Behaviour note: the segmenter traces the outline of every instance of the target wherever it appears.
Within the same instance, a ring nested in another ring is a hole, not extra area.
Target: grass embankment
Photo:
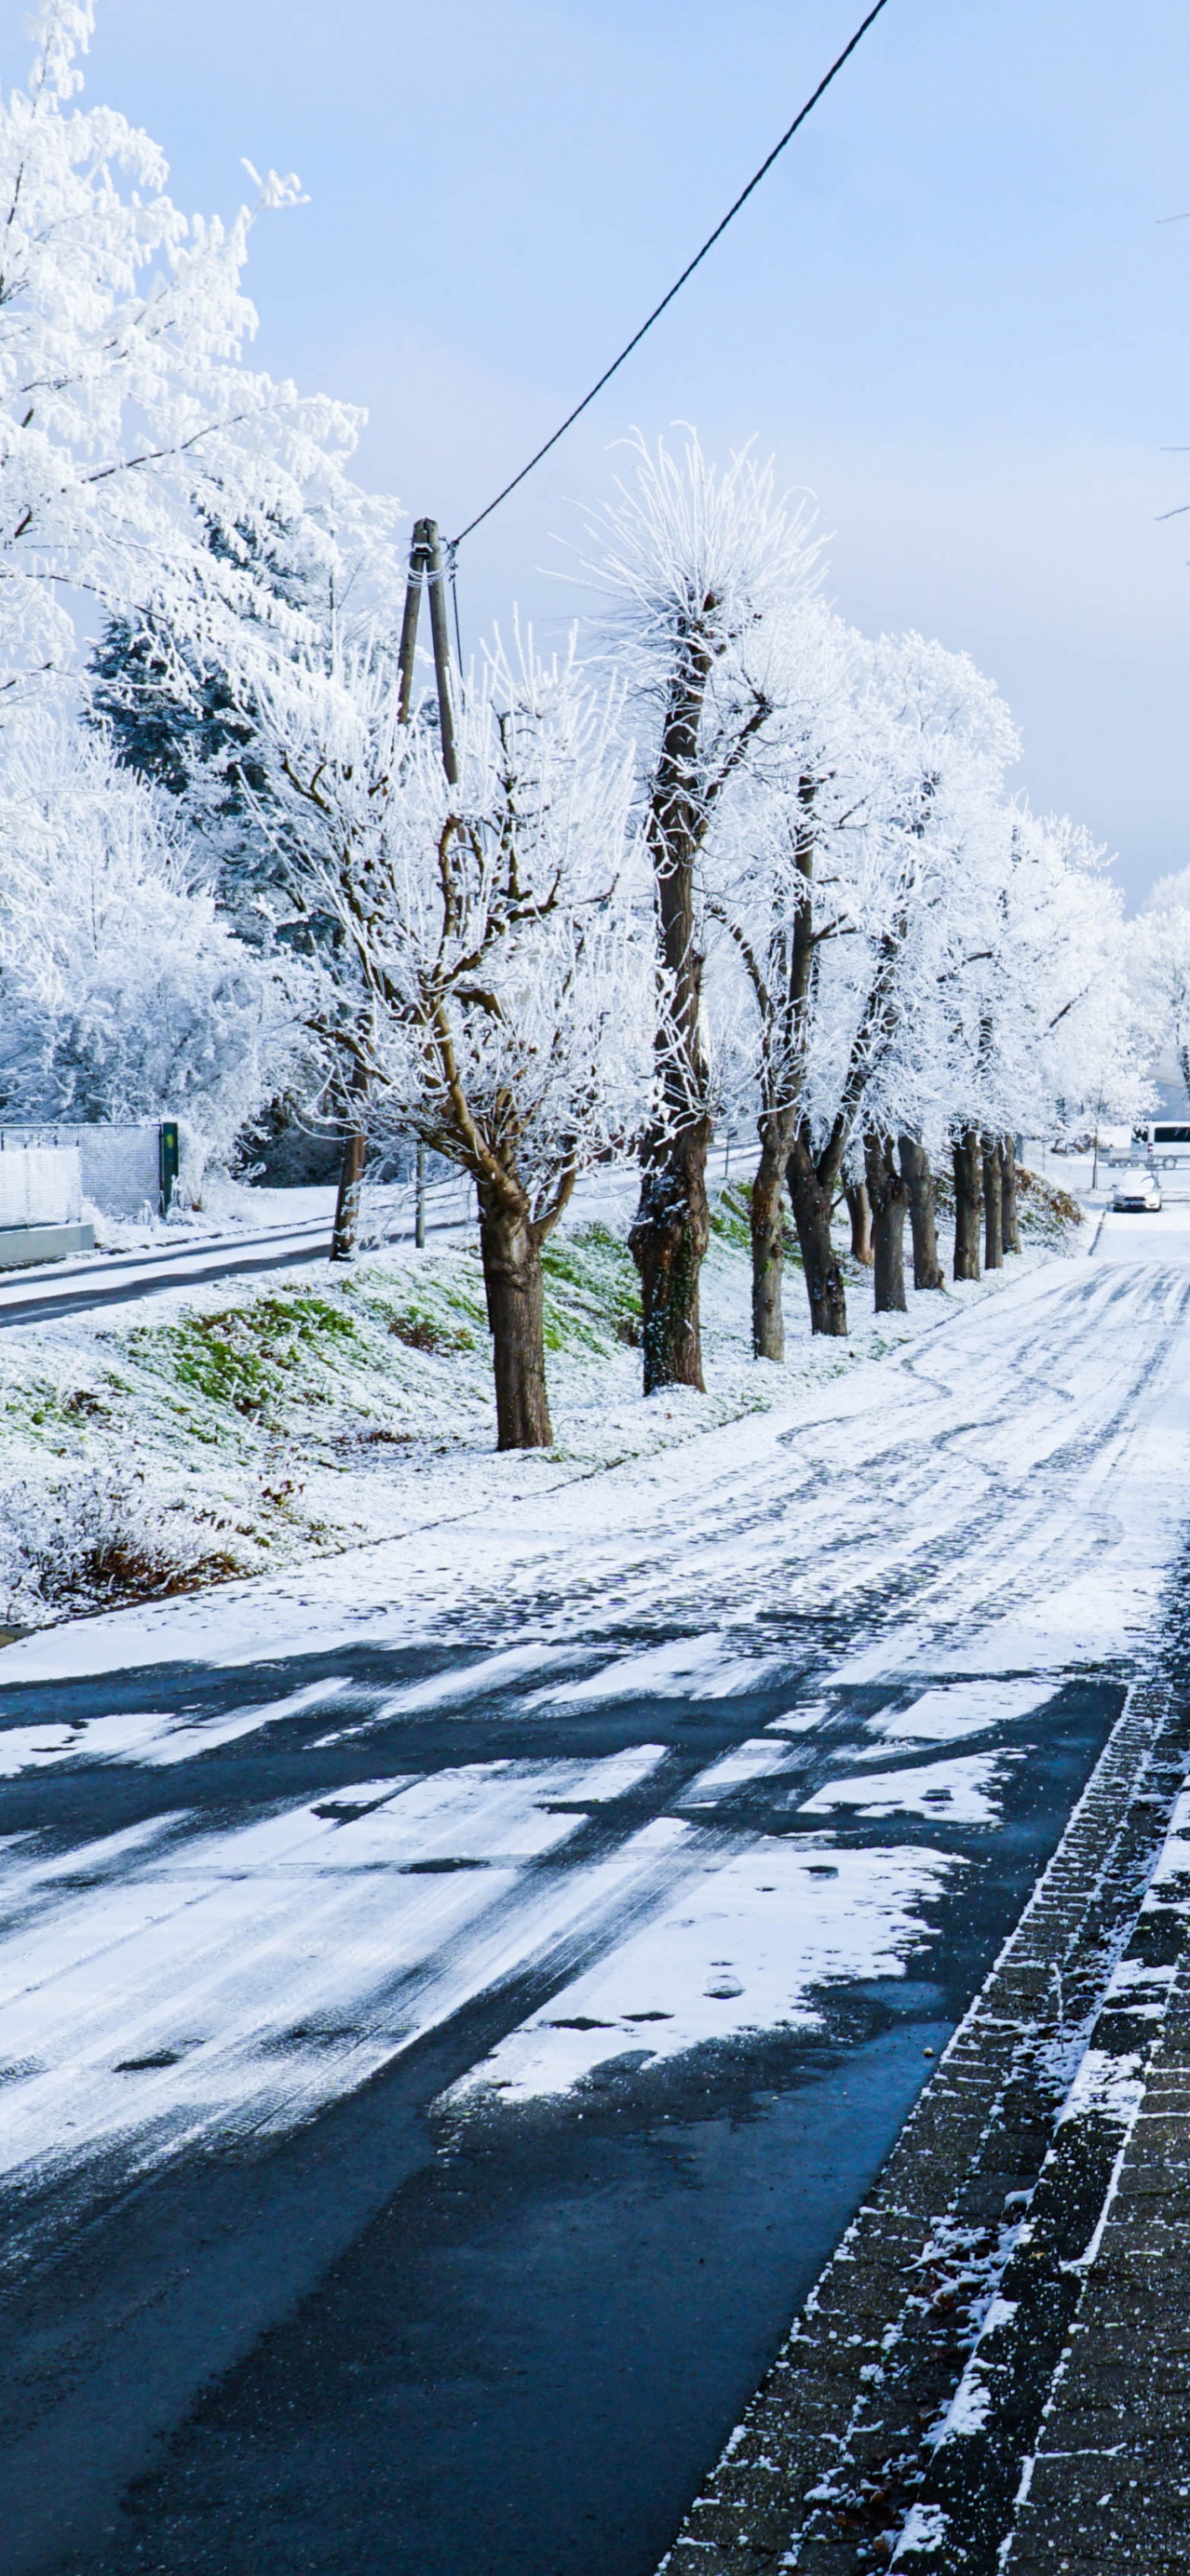
[[[451,1516],[499,1495],[532,1491],[544,1457],[498,1458],[494,1450],[490,1357],[479,1253],[461,1245],[376,1252],[345,1273],[314,1263],[283,1288],[274,1283],[165,1293],[146,1313],[9,1332],[0,1345],[0,1374],[7,1434],[0,1478],[0,1617],[10,1628],[275,1567]],[[708,1395],[677,1390],[646,1403],[640,1394],[640,1304],[636,1274],[622,1234],[591,1222],[560,1231],[547,1245],[545,1329],[556,1445],[545,1459],[587,1473],[783,1400],[799,1377],[816,1382],[897,1345],[939,1318],[937,1300],[913,1300],[910,1317],[872,1317],[870,1275],[847,1260],[853,1329],[848,1343],[810,1341],[796,1249],[789,1241],[786,1368],[752,1361],[747,1186],[715,1193],[702,1293]],[[1026,1232],[1053,1249],[1069,1243],[1082,1221],[1074,1202],[1030,1180],[1024,1198]]]

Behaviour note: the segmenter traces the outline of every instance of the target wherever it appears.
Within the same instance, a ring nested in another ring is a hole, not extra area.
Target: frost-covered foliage
[[[892,920],[880,935],[896,949],[888,974],[886,1003],[865,1084],[864,1121],[884,1134],[906,1130],[938,1143],[951,1131],[981,1123],[981,1109],[971,1095],[981,1036],[986,1031],[987,989],[980,972],[994,963],[998,934],[988,918],[989,898],[994,905],[995,852],[1006,806],[1005,776],[1021,747],[1007,709],[994,686],[969,658],[912,634],[879,640],[870,655],[870,688],[889,725],[893,768],[891,814],[899,865]],[[984,1096],[982,1123],[997,1133],[1007,1124]]]
[[[308,660],[281,665],[261,699],[258,747],[270,786],[262,811],[306,916],[334,928],[320,950],[320,1029],[334,1068],[330,1091],[366,1100],[372,1133],[418,1139],[488,1187],[514,1186],[530,1224],[550,1223],[584,1165],[638,1128],[650,1085],[651,945],[640,924],[640,842],[631,825],[631,765],[617,737],[618,698],[582,677],[572,656],[544,665],[528,644],[507,656],[497,644],[462,699],[457,726],[458,785],[445,779],[436,732],[421,716],[401,727],[391,659],[377,640],[337,655],[329,671]]]
[[[589,522],[588,534],[599,550],[588,566],[601,597],[600,632],[606,652],[638,701],[652,705],[655,726],[662,726],[682,648],[705,660],[710,721],[702,729],[683,782],[695,799],[713,793],[725,761],[733,764],[739,727],[772,693],[769,671],[779,620],[817,584],[821,543],[808,502],[795,507],[776,493],[772,465],[759,465],[748,449],[734,456],[726,471],[715,468],[692,431],[680,459],[661,440],[653,451],[637,432],[630,444],[636,467],[633,481],[617,480],[617,499]],[[644,760],[656,758],[657,741],[643,740]]]
[[[279,857],[284,821],[271,815],[270,769],[260,754],[278,669],[292,658],[329,678],[357,644],[366,659],[374,631],[393,632],[400,622],[404,576],[394,539],[396,507],[363,494],[342,475],[329,491],[325,475],[292,490],[281,507],[254,518],[244,510],[230,541],[253,593],[251,612],[235,620],[217,652],[183,598],[172,620],[165,612],[110,618],[89,662],[90,703],[108,726],[120,759],[173,797],[190,835],[203,848],[217,897],[240,936],[257,946],[308,944],[292,900],[292,874]],[[212,513],[208,530],[210,555],[217,563],[228,549],[226,522]]]
[[[1037,816],[1022,802],[1013,813],[1002,864],[996,963],[1000,983],[993,1018],[993,1074],[1005,1106],[1000,1123],[1042,1133],[1064,1103],[1067,1115],[1133,1121],[1147,1103],[1150,1048],[1128,981],[1122,895],[1107,873],[1106,855],[1085,829],[1064,816]]]
[[[1125,955],[1134,1008],[1154,1047],[1172,1050],[1190,1096],[1190,872],[1189,868],[1157,883],[1142,914],[1128,928]]]
[[[28,85],[0,98],[0,687],[34,689],[73,665],[77,646],[71,600],[81,594],[151,623],[157,637],[187,637],[190,660],[235,663],[233,644],[248,620],[300,637],[302,616],[259,572],[265,530],[302,526],[304,553],[322,553],[329,574],[336,557],[333,521],[353,503],[343,470],[361,416],[327,400],[307,400],[243,366],[240,355],[257,319],[241,283],[254,211],[295,202],[296,180],[255,178],[257,209],[243,208],[231,224],[182,215],[166,193],[167,166],[158,147],[111,108],[75,105],[93,17],[91,0],[42,0],[30,23],[34,50]],[[374,505],[378,545],[392,514]]]
[[[277,1088],[296,1059],[295,1004],[301,969],[247,951],[217,915],[211,892],[193,884],[192,856],[165,801],[115,762],[102,734],[75,726],[60,709],[28,709],[0,739],[0,1099],[8,1122],[122,1120],[171,1115],[181,1122],[184,1145],[183,1183],[197,1195],[208,1160],[226,1160],[238,1133]]]
[[[913,634],[868,645],[814,603],[786,624],[787,675],[766,766],[730,801],[707,857],[707,903],[744,971],[739,980],[721,970],[714,989],[735,1044],[737,1094],[771,1110],[796,1109],[816,1154],[836,1135],[847,1163],[863,1130],[918,1137],[938,1156],[954,1133],[1045,1129],[1059,1103],[1101,1102],[1107,1115],[1133,1115],[1144,1093],[1144,1047],[1122,971],[1122,903],[1089,836],[1065,818],[1039,818],[1009,793],[1005,777],[1020,748],[1004,701],[969,659]]]

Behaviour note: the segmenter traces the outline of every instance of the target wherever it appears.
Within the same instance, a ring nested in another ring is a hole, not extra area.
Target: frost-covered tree
[[[630,1239],[642,1286],[645,1392],[676,1382],[702,1388],[698,1279],[709,1236],[705,1170],[715,1104],[703,1003],[705,944],[702,874],[707,841],[726,791],[754,762],[774,716],[773,627],[814,579],[816,548],[804,515],[775,498],[771,473],[744,452],[722,474],[709,465],[692,434],[680,462],[660,443],[654,453],[637,439],[637,473],[593,529],[601,548],[596,574],[606,600],[606,646],[628,683],[632,713],[642,741],[641,787],[653,879],[659,967],[665,1002],[656,1033],[656,1117],[643,1145],[640,1199]]]
[[[961,868],[920,917],[918,937],[905,962],[915,1007],[904,1014],[886,1073],[892,1096],[916,1106],[919,1133],[951,1153],[955,1186],[955,1277],[974,1279],[1017,1246],[1014,1133],[1045,1130],[1063,1097],[1090,1114],[1134,1115],[1144,1092],[1143,1050],[1126,978],[1120,974],[1121,900],[1087,834],[1066,818],[1040,817],[1003,797],[993,768],[966,806]]]
[[[1138,1019],[1148,1028],[1154,1049],[1172,1051],[1190,1100],[1190,872],[1189,868],[1157,883],[1141,915],[1129,925],[1125,946],[1130,986]]]
[[[77,1123],[176,1116],[182,1129],[184,1187],[196,1198],[209,1163],[226,1163],[238,1136],[295,1066],[300,969],[247,951],[217,916],[211,894],[193,883],[192,855],[166,802],[117,764],[102,734],[73,725],[63,710],[45,706],[18,713],[0,739],[0,1098],[7,1121]]]
[[[804,1268],[813,1331],[838,1335],[847,1332],[844,1278],[831,1231],[834,1208],[846,1180],[865,1180],[872,1211],[878,1303],[903,1302],[899,1247],[909,1188],[906,1165],[924,1118],[923,1084],[938,1074],[917,1061],[904,1033],[917,1023],[925,925],[933,914],[961,915],[972,823],[1010,743],[1000,702],[968,661],[912,636],[868,646],[821,616],[816,623],[802,614],[802,697],[788,684],[772,732],[778,749],[734,808],[718,909],[740,951],[756,1018],[762,1149],[755,1228],[757,1347],[777,1348],[771,1293],[774,1170],[783,1155]]]
[[[740,969],[738,979],[724,976],[719,958],[710,984],[721,1057],[738,1096],[755,1102],[760,1153],[751,1191],[753,1349],[757,1356],[779,1361],[785,1353],[782,1302],[786,1175],[813,1076],[810,1055],[818,1030],[815,1007],[822,987],[824,942],[857,936],[862,905],[860,851],[884,787],[877,726],[857,721],[863,666],[861,643],[819,599],[796,599],[774,618],[768,672],[773,708],[761,759],[729,788],[703,854],[703,899],[707,916]],[[812,1315],[822,1298],[817,1273],[810,1273]],[[825,1220],[829,1247],[830,1200]]]
[[[165,192],[166,166],[159,148],[112,109],[75,105],[93,18],[92,0],[42,0],[30,23],[34,50],[28,85],[0,96],[0,689],[12,698],[72,670],[78,654],[74,606],[80,597],[121,616],[151,620],[156,636],[186,637],[190,665],[225,664],[246,617],[301,640],[302,617],[259,578],[267,529],[309,521],[312,495],[334,512],[360,416],[325,400],[307,401],[241,364],[256,318],[241,283],[253,213],[243,208],[232,224],[182,216]],[[257,186],[259,207],[293,202],[297,182],[272,178]],[[212,521],[224,531],[219,547],[209,544]]]
[[[883,639],[873,650],[872,673],[890,724],[898,836],[913,879],[885,1004],[881,1044],[869,1071],[862,1120],[864,1168],[873,1211],[877,1308],[896,1309],[905,1304],[902,1240],[905,1216],[913,1221],[915,1285],[940,1286],[933,1206],[932,1160],[952,1145],[960,1237],[969,1215],[976,1226],[982,1198],[983,1156],[980,1121],[990,1097],[986,1080],[975,1101],[962,1091],[963,1076],[986,1049],[988,995],[1001,973],[1000,860],[1010,838],[1004,779],[1020,748],[1005,703],[970,660],[914,635]],[[973,1021],[977,1032],[974,1058],[963,1054],[962,1032]]]
[[[544,666],[528,646],[508,658],[497,645],[457,709],[457,784],[447,781],[427,709],[402,727],[389,640],[372,638],[338,654],[329,669],[317,661],[283,663],[259,698],[254,748],[270,783],[262,817],[283,857],[294,899],[332,931],[316,948],[322,995],[317,1021],[329,1061],[331,1098],[347,1092],[373,1137],[415,1138],[468,1174],[477,1186],[500,1448],[548,1446],[552,1439],[545,1375],[541,1248],[566,1207],[579,1172],[601,1153],[632,1140],[649,1108],[655,970],[639,836],[631,821],[632,775],[616,693],[593,689],[572,658]]]
[[[1146,1104],[1151,1042],[1145,1015],[1121,967],[1127,946],[1121,890],[1110,879],[1106,853],[1083,827],[1062,816],[1037,816],[1022,804],[1014,818],[1003,908],[1001,997],[994,1030],[1004,1123],[1036,1132],[1055,1118],[1060,1100],[1086,1119],[1134,1119]]]

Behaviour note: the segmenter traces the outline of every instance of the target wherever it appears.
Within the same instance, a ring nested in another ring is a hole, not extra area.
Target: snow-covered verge
[[[98,1253],[154,1252],[216,1237],[258,1234],[272,1230],[333,1222],[336,1190],[321,1186],[279,1189],[254,1186],[217,1172],[207,1176],[200,1204],[191,1205],[175,1199],[165,1221],[146,1214],[139,1218],[116,1215],[87,1201],[84,1212],[94,1229]]]
[[[296,1566],[314,1555],[428,1526],[533,1486],[543,1473],[586,1476],[770,1407],[927,1332],[1027,1268],[1081,1243],[1082,1217],[1058,1215],[1043,1195],[1037,1243],[985,1281],[913,1299],[906,1316],[873,1315],[871,1274],[849,1263],[850,1340],[811,1341],[797,1262],[791,1260],[786,1293],[788,1356],[783,1368],[751,1359],[745,1193],[736,1186],[716,1194],[703,1297],[708,1392],[640,1396],[638,1285],[621,1229],[588,1220],[559,1233],[547,1247],[547,1342],[556,1442],[551,1452],[497,1455],[482,1277],[475,1244],[379,1249],[346,1273],[318,1261],[284,1279],[161,1293],[151,1306],[9,1331],[0,1350],[0,1380],[7,1433],[0,1475],[0,1616],[13,1631],[91,1608],[163,1596],[228,1577]]]

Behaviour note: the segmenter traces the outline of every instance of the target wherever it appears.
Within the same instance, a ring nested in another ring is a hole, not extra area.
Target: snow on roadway
[[[991,1754],[969,1756],[946,1763],[833,1779],[800,1807],[802,1815],[826,1814],[845,1807],[874,1820],[898,1814],[929,1816],[951,1823],[991,1824],[999,1812],[993,1789],[1007,1762],[1015,1757],[1005,1749]]]
[[[744,2030],[816,2029],[822,2025],[814,1990],[835,1982],[901,1976],[924,1936],[922,1910],[955,1864],[948,1857],[915,1849],[845,1850],[823,1837],[787,1840],[759,1836],[681,1885],[664,1909],[490,2053],[447,2098],[462,2108],[497,2090],[513,2101],[564,2090],[602,2065],[641,2065]]]
[[[4,2172],[34,2189],[99,2157],[137,2170],[198,2143],[292,2124],[387,2062],[467,2001],[550,1955],[562,1962],[549,2003],[528,2009],[455,2091],[458,2102],[563,2090],[613,2060],[635,2067],[744,2032],[812,2026],[822,1991],[842,1981],[905,1974],[963,1852],[929,1846],[930,1826],[993,1830],[1019,1727],[1035,1726],[1061,1677],[1109,1659],[1125,1669],[1152,1623],[1186,1524],[1190,1446],[1190,1208],[1160,1220],[1108,1220],[1092,1261],[1057,1261],[823,1390],[623,1471],[340,1559],[309,1574],[43,1632],[0,1655],[0,1679],[12,1684],[150,1665],[160,1673],[160,1711],[15,1727],[0,1742],[20,1777],[96,1762],[170,1769],[170,1813],[63,1855],[19,1834],[0,1857]],[[316,1720],[315,1746],[366,1748],[374,1728],[456,1709],[478,1728],[495,1703],[524,1730],[524,1758],[384,1771],[330,1797],[272,1800],[247,1824],[218,1825],[187,1794],[210,1747],[249,1748],[282,1718]],[[641,1818],[630,1804],[668,1776],[659,1716],[674,1698],[740,1710],[739,1741]],[[204,1717],[180,1661],[246,1666],[317,1649],[344,1655],[339,1674],[271,1697],[246,1671],[244,1705]],[[355,1643],[432,1647],[443,1668],[397,1691],[361,1685],[350,1666]],[[596,1760],[542,1758],[566,1715],[639,1733]],[[843,1742],[838,1713],[857,1682],[879,1685]],[[769,1713],[759,1728],[746,1694],[763,1689]],[[758,1797],[780,1830],[753,1821]]]

